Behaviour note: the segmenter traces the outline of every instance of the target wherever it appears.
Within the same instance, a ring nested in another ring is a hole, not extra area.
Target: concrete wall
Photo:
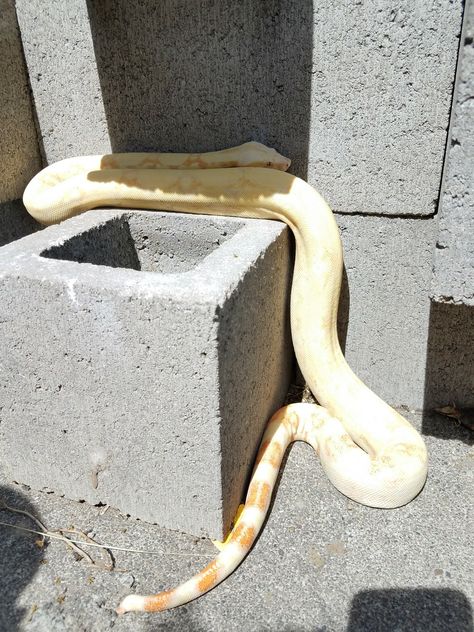
[[[348,361],[358,375],[382,397],[393,404],[415,408],[430,408],[452,402],[462,405],[472,405],[474,394],[474,310],[464,306],[432,304],[429,297],[432,277],[432,251],[437,232],[437,224],[434,218],[391,218],[338,215],[337,219],[342,232],[347,280],[344,285],[340,307],[340,329]]]
[[[464,24],[460,47],[458,68],[444,178],[440,203],[439,232],[436,244],[435,257],[435,270],[432,293],[434,300],[441,302],[474,306],[474,43],[474,2],[467,0]]]
[[[37,140],[35,123],[22,47],[13,0],[0,0],[0,160],[1,166],[0,189],[0,246],[35,230],[38,226],[26,212],[17,198],[21,198],[24,188],[29,180],[41,167],[41,158]]]
[[[18,15],[48,163],[71,155],[95,152],[146,150],[181,151],[210,150],[252,139],[274,145],[294,160],[293,171],[319,188],[337,212],[401,215],[427,215],[435,213],[444,153],[462,10],[462,1],[428,0],[399,0],[395,7],[383,0],[368,3],[301,0],[294,2],[215,1],[151,0],[132,4],[127,0],[48,2],[39,13],[36,2],[17,0]]]
[[[37,141],[29,90],[28,81],[13,0],[0,0],[0,75],[2,79],[0,86],[0,108],[1,118],[0,157],[2,164],[2,176],[0,180],[0,202],[10,201],[21,197],[24,188],[31,177],[39,170],[41,163]]]
[[[472,311],[460,309],[454,314],[429,303],[438,203],[462,18],[462,1],[400,0],[395,6],[381,0],[370,3],[288,2],[274,1],[267,3],[202,0],[190,3],[183,0],[145,1],[132,6],[126,0],[95,2],[54,0],[38,11],[36,2],[17,0],[17,12],[47,162],[80,153],[140,150],[205,150],[235,144],[251,138],[271,144],[294,159],[293,172],[310,180],[327,198],[338,215],[346,253],[347,280],[340,318],[347,356],[357,372],[392,404],[419,408],[455,399],[458,405],[472,403],[474,388],[469,368],[473,355],[470,327],[473,323]]]

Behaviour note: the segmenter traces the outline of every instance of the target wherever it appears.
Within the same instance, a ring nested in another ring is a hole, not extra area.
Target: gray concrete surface
[[[1,167],[0,190],[0,203],[14,200],[22,195],[24,188],[29,180],[41,167],[41,160],[37,140],[27,75],[13,0],[0,0],[0,130],[0,159]],[[0,223],[0,240],[4,229]],[[2,221],[0,209],[0,221]]]
[[[31,3],[16,0],[16,8],[38,121],[38,132],[47,164],[71,156],[110,152],[111,148],[108,137],[107,125],[96,68],[86,4],[81,0],[62,1],[54,0],[35,6]]]
[[[400,215],[428,215],[436,212],[461,24],[462,0],[433,0],[363,3],[302,0],[283,4],[228,0],[192,2],[169,0],[132,3],[127,0],[94,2],[83,0],[42,2],[17,0],[17,10],[47,162],[83,153],[143,150],[181,151],[214,150],[253,139],[275,146],[294,160],[293,173],[306,177],[323,192],[337,212]]]
[[[462,1],[426,0],[412,2],[408,0],[364,2],[328,2],[314,2],[314,22],[308,180],[321,191],[336,212],[401,216],[428,215],[436,212],[449,115],[462,13]]]
[[[339,311],[340,337],[348,362],[355,371],[375,392],[390,403],[420,409],[444,405],[454,400],[459,406],[474,406],[474,337],[474,309],[432,305],[430,299],[432,250],[437,228],[436,221],[430,218],[420,219],[350,216],[338,215],[337,220],[341,231],[346,271]]]
[[[283,402],[288,385],[292,360],[288,313],[291,256],[288,229],[278,222],[146,212],[108,211],[90,212],[0,248],[0,316],[2,411],[0,430],[0,461],[9,479],[92,503],[105,502],[139,518],[194,534],[221,537],[230,524],[243,491],[266,419]]]
[[[474,2],[467,0],[454,99],[442,194],[440,200],[439,231],[435,252],[435,273],[433,279],[432,295],[435,301],[470,305],[474,307],[474,43]]]
[[[27,73],[24,60],[21,40],[13,0],[0,0],[0,162],[1,166],[0,189],[0,246],[38,230],[39,226],[26,212],[20,200],[27,182],[41,167],[41,158],[36,136],[36,129]]]
[[[230,578],[202,599],[170,612],[154,615],[127,615],[119,619],[112,610],[126,593],[155,591],[175,585],[206,564],[216,551],[210,542],[168,531],[124,516],[111,509],[104,513],[104,507],[91,507],[0,481],[0,497],[11,504],[35,513],[51,530],[71,526],[90,532],[99,543],[154,551],[153,555],[114,552],[119,573],[103,571],[77,560],[61,543],[51,542],[41,550],[34,543],[35,537],[0,526],[0,556],[2,560],[0,626],[1,632],[102,632],[106,630],[218,632],[225,631],[350,632],[473,632],[474,576],[472,561],[472,530],[474,521],[471,496],[474,452],[471,433],[447,418],[425,417],[423,425],[431,429],[430,434],[446,437],[425,436],[430,456],[430,474],[424,490],[411,504],[397,510],[376,510],[357,505],[339,494],[328,482],[311,447],[297,443],[289,453],[265,529],[247,559]],[[0,520],[31,527],[29,519],[0,510]],[[418,415],[407,414],[419,428],[422,422]]]

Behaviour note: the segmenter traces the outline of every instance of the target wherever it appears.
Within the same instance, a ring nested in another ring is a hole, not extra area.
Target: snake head
[[[283,171],[287,171],[291,164],[291,160],[285,157],[273,148],[268,147],[261,143],[254,141],[250,141],[240,146],[241,155],[239,157],[239,161],[241,161],[241,166],[263,166]]]

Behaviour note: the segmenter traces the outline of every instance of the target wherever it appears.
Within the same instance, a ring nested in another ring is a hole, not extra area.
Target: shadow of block
[[[26,211],[20,199],[0,204],[0,247],[39,230],[43,227],[31,217]]]
[[[460,591],[448,589],[435,589],[422,588],[418,589],[403,589],[369,590],[358,593],[353,599],[347,628],[348,632],[472,632],[473,619],[471,606],[466,596]]]
[[[426,365],[424,403],[425,414],[423,422],[423,433],[444,438],[460,438],[469,442],[469,432],[446,417],[435,416],[440,419],[435,419],[430,411],[437,407],[453,404],[460,408],[474,407],[474,308],[464,305],[443,304],[432,302],[430,311]]]

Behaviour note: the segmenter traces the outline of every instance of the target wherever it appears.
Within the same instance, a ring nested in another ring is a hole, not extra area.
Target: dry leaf
[[[450,405],[446,405],[442,407],[434,409],[437,413],[441,414],[448,417],[459,420],[461,417],[461,412],[456,408],[454,404]]]

